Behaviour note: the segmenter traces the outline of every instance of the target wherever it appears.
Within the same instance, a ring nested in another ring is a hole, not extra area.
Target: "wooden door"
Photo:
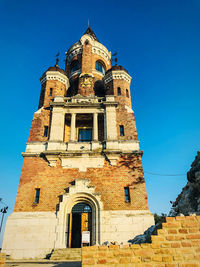
[[[72,232],[72,213],[70,213],[69,220],[69,248],[71,248]]]
[[[88,231],[88,221],[89,220],[88,216],[89,218],[88,213],[82,213],[81,216],[81,232],[86,231]]]

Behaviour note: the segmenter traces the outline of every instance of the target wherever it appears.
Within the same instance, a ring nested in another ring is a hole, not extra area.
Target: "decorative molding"
[[[65,53],[66,55],[66,59],[68,63],[70,62],[73,57],[77,55],[82,53],[82,45],[78,43],[75,43],[75,44],[71,46],[69,50]]]
[[[79,75],[81,73],[81,69],[79,69],[74,72],[70,74],[69,79],[70,79],[74,76]]]
[[[82,53],[82,46],[85,42],[86,40],[90,40],[89,41],[92,46],[92,53],[100,56],[105,59],[106,62],[109,66],[111,58],[111,54],[106,47],[97,41],[91,36],[87,34],[85,34],[81,37],[80,41],[71,46],[69,50],[65,53],[67,62],[69,63],[73,57],[77,55]]]
[[[66,76],[63,74],[57,71],[48,71],[41,77],[40,81],[41,83],[42,84],[48,80],[57,80],[64,84],[66,87],[67,89],[69,86],[69,81],[67,77],[68,76]]]
[[[114,70],[109,72],[104,76],[104,80],[105,84],[106,84],[112,80],[117,79],[122,79],[129,83],[130,83],[132,78],[128,73],[123,70]]]
[[[103,79],[104,75],[102,72],[101,72],[95,69],[93,69],[92,72],[94,74],[96,74],[102,77]]]
[[[111,59],[111,52],[107,52],[109,51],[101,44],[97,42],[96,42],[94,46],[92,46],[92,53],[100,56],[104,58],[105,59],[107,64],[109,64]]]

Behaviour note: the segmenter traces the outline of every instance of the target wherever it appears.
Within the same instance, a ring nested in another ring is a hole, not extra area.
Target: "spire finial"
[[[60,52],[59,51],[56,55],[56,63],[55,67],[60,67],[58,65]]]
[[[90,27],[89,22],[89,17],[88,20],[88,29]]]

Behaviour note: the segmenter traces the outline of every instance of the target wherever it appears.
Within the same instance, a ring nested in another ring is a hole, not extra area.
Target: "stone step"
[[[63,249],[55,249],[51,255],[50,260],[62,260],[77,261],[81,261],[81,248],[67,248]]]

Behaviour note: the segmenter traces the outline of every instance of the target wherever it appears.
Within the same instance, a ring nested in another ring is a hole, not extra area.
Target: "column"
[[[63,142],[64,136],[64,119],[65,115],[62,107],[53,107],[52,117],[50,133],[50,141],[56,141]]]
[[[70,141],[75,141],[75,135],[76,121],[76,113],[72,113],[71,116],[71,128],[70,137]]]
[[[106,134],[107,140],[117,140],[117,136],[116,119],[116,111],[115,106],[106,106],[106,128],[107,132]]]
[[[94,113],[93,116],[93,141],[98,141],[98,113]]]

